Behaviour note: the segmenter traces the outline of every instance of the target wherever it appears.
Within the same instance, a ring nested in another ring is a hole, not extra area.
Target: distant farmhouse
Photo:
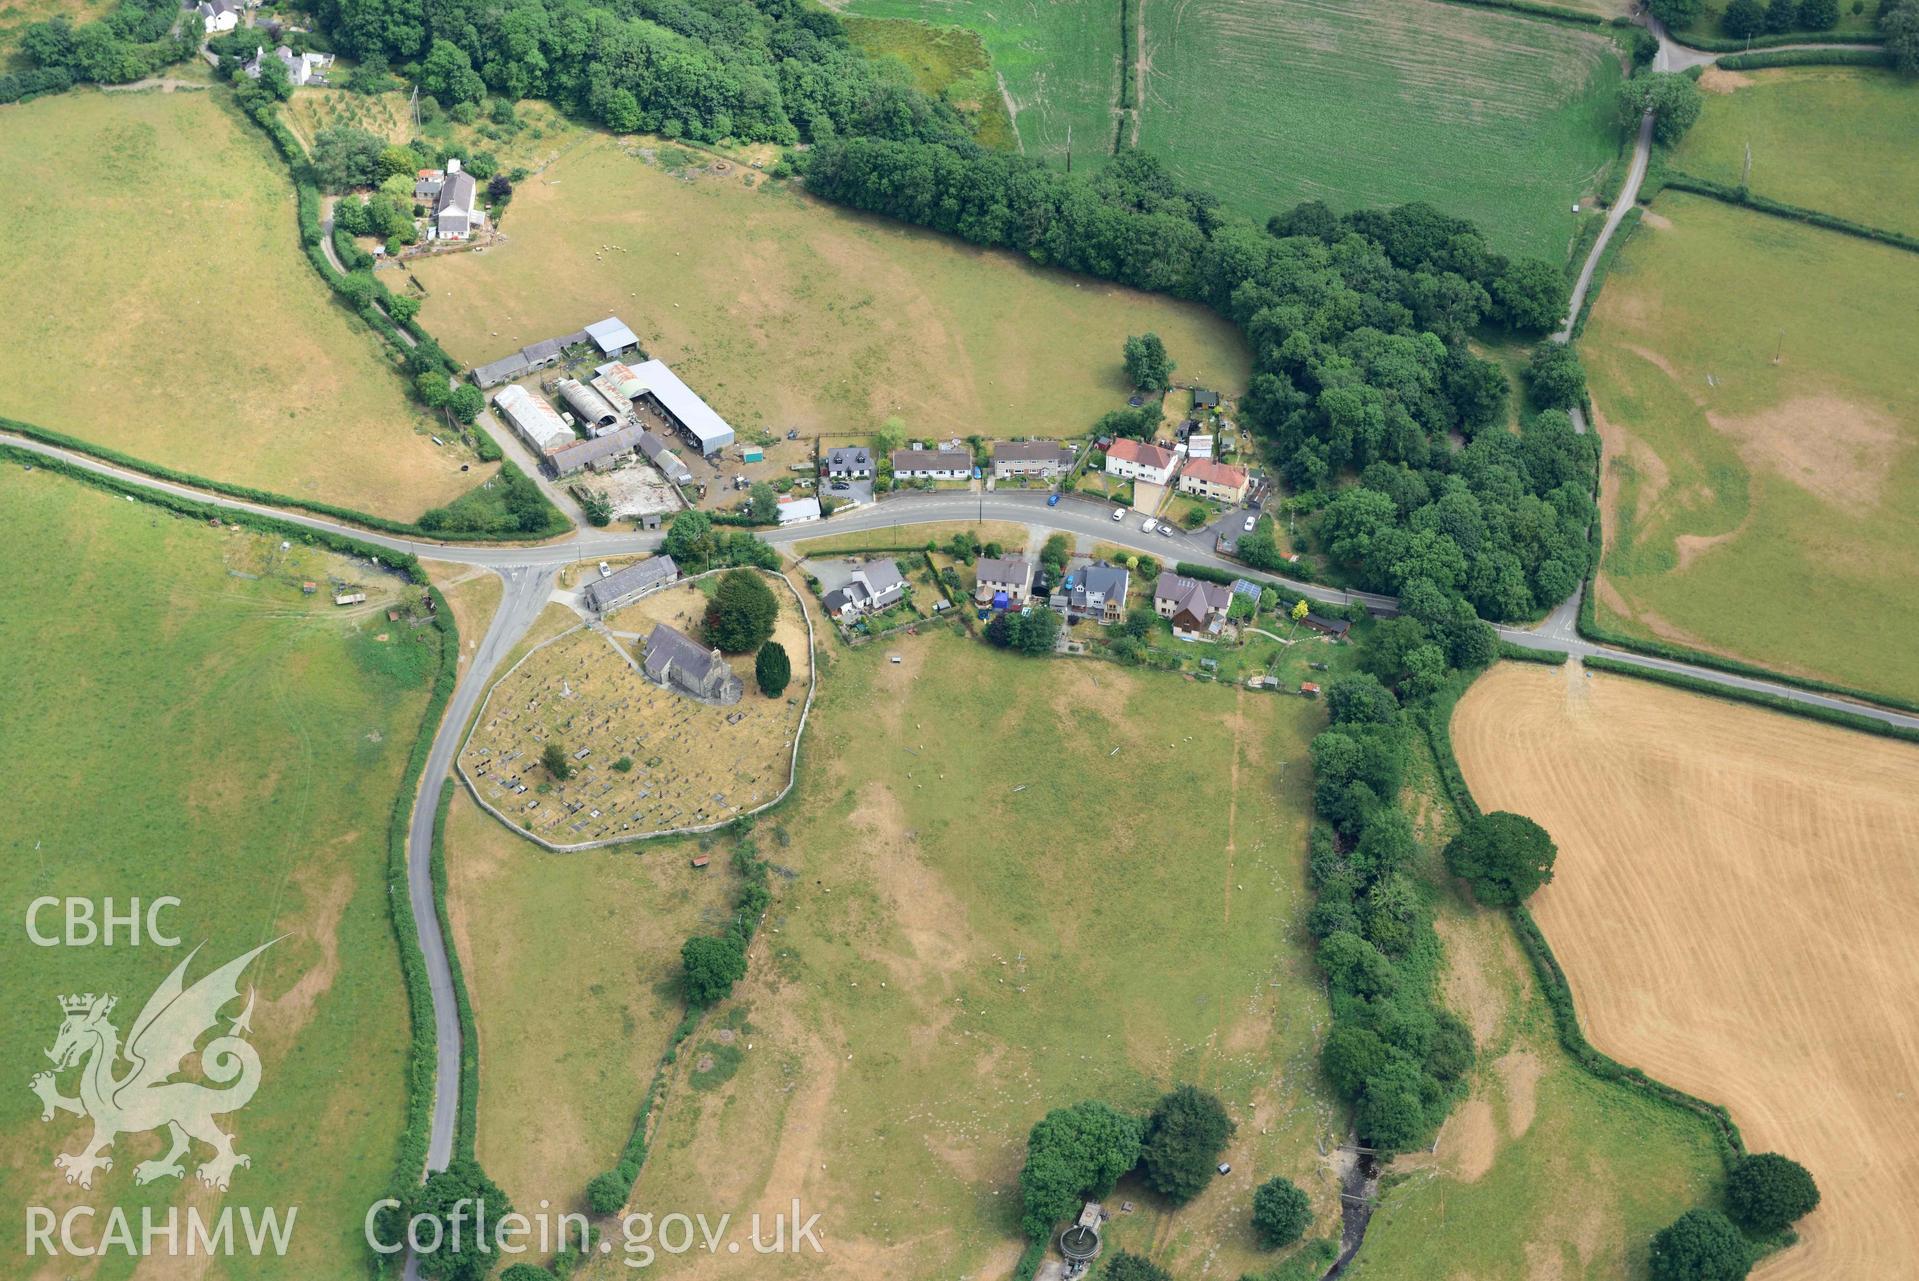
[[[486,213],[478,207],[476,179],[461,168],[461,162],[455,158],[447,160],[445,170],[422,169],[416,175],[414,192],[415,202],[429,206],[428,238],[432,240],[463,240],[486,225]]]
[[[1227,616],[1234,594],[1230,587],[1167,572],[1160,575],[1154,587],[1154,608],[1156,613],[1171,621],[1175,637],[1182,640],[1211,642],[1219,640],[1224,631]]]
[[[238,26],[243,7],[232,0],[200,0],[192,9],[202,18],[205,34],[211,35],[233,31]]]
[[[864,562],[854,571],[848,584],[825,593],[823,604],[830,616],[841,621],[886,609],[903,598],[907,585],[894,559],[872,559]]]
[[[1018,608],[1029,599],[1034,573],[1034,564],[1022,557],[990,558],[982,557],[976,563],[977,601],[999,609]]]
[[[968,451],[956,450],[914,449],[895,450],[890,459],[895,480],[964,480],[970,478],[973,465],[973,457]]]
[[[825,470],[830,479],[871,479],[875,473],[873,460],[869,448],[861,446],[834,448],[828,452]]]
[[[588,582],[582,593],[585,603],[596,613],[604,615],[620,608],[660,588],[678,581],[681,574],[671,555],[658,555],[624,567],[611,575]]]
[[[1072,582],[1071,588],[1063,586],[1054,592],[1049,603],[1069,618],[1089,618],[1101,625],[1115,624],[1123,617],[1130,586],[1130,572],[1124,568],[1103,562],[1094,562],[1068,575]]]
[[[1055,478],[1071,470],[1074,455],[1058,443],[1049,441],[1029,441],[1025,442],[995,442],[992,452],[993,477],[997,480],[1021,477]]]
[[[721,705],[739,703],[744,687],[717,649],[708,650],[672,626],[662,623],[656,626],[645,643],[641,669],[646,678],[656,684],[700,701]]]
[[[494,403],[513,428],[536,454],[542,457],[549,457],[578,442],[578,438],[556,410],[543,398],[518,385],[509,385],[496,394]]]
[[[1164,485],[1168,483],[1179,463],[1179,455],[1173,450],[1127,438],[1112,440],[1107,452],[1105,469],[1107,473],[1126,479],[1138,480],[1153,484]]]
[[[269,56],[263,46],[256,46],[256,54],[242,69],[252,80],[259,78],[266,59],[270,56],[278,60],[286,70],[290,84],[296,87],[325,83],[325,73],[334,60],[332,55],[312,51],[296,54],[289,46],[281,45]],[[210,0],[216,4],[221,0]]]

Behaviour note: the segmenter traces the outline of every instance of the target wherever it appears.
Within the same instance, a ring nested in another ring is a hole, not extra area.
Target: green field
[[[235,115],[224,93],[81,93],[46,98],[0,111],[0,226],[0,295],[18,303],[0,312],[0,413],[196,474],[407,520],[475,486],[470,452],[431,444],[432,423],[419,413],[376,336],[340,305],[300,252],[291,182],[262,135]]]
[[[846,8],[852,14],[966,27],[979,34],[1010,100],[1021,148],[1027,153],[1062,165],[1070,149],[1076,164],[1095,165],[1111,151],[1118,117],[1122,50],[1119,0],[853,0]]]
[[[1620,74],[1611,42],[1555,24],[1420,0],[1367,5],[1359,0],[1292,0],[1280,6],[1248,0],[1198,0],[1174,4],[1146,0],[1146,89],[1140,145],[1166,158],[1181,177],[1260,218],[1302,200],[1321,199],[1338,210],[1419,200],[1478,223],[1495,249],[1563,260],[1575,228],[1571,203],[1588,195],[1619,149],[1612,99]]]
[[[938,27],[912,20],[848,16],[843,21],[848,36],[857,47],[875,59],[895,59],[906,68],[916,88],[950,103],[972,122],[975,137],[986,146],[1002,149],[1017,149],[1020,144],[990,58],[978,33],[956,26]]]
[[[1247,1226],[1251,1188],[1274,1173],[1290,1175],[1313,1195],[1317,1234],[1335,1227],[1336,1185],[1325,1161],[1345,1122],[1317,1089],[1316,1047],[1329,1014],[1303,938],[1307,741],[1324,721],[1316,703],[1084,662],[1036,662],[942,630],[834,655],[809,727],[797,800],[758,826],[759,847],[783,874],[732,1006],[753,1027],[732,1080],[704,1083],[683,1054],[638,1187],[636,1204],[746,1213],[785,1206],[793,1195],[826,1215],[827,1257],[700,1261],[704,1272],[766,1270],[912,1278],[1006,1274],[1018,1251],[1016,1178],[1027,1130],[1048,1108],[1091,1096],[1140,1109],[1177,1080],[1218,1091],[1240,1125],[1227,1157],[1235,1168],[1179,1212],[1129,1180],[1109,1200],[1139,1207],[1110,1224],[1112,1239],[1153,1253],[1185,1276],[1207,1258],[1226,1277],[1270,1265]]]
[[[656,165],[612,138],[597,138],[573,150],[514,196],[508,245],[484,253],[455,255],[411,265],[428,292],[421,318],[457,358],[474,364],[543,338],[576,330],[584,317],[622,314],[646,345],[743,432],[867,433],[891,416],[903,419],[908,436],[1080,434],[1128,394],[1120,356],[1126,335],[1156,329],[1178,362],[1180,375],[1236,392],[1247,384],[1249,356],[1228,322],[1201,307],[1035,267],[1021,258],[814,202],[735,165],[722,174],[705,168],[707,157],[669,145],[630,148],[655,153]]]
[[[113,6],[113,0],[0,0],[0,54],[11,54],[26,26],[63,16],[76,23],[100,17]],[[8,68],[10,57],[0,56],[0,72]]]
[[[1841,0],[1839,21],[1829,35],[1870,39],[1878,34],[1876,15],[1879,7],[1876,0],[1865,0],[1858,12],[1853,9],[1854,0]],[[1732,0],[1702,0],[1699,17],[1686,29],[1673,33],[1683,40],[1695,37],[1729,39],[1723,28],[1723,15]],[[1812,34],[1800,29],[1788,34],[1802,39]]]
[[[1488,10],[1417,0],[1368,5],[1356,0],[1291,0],[1283,5],[1235,0],[1141,0],[1142,102],[1135,143],[1165,160],[1177,175],[1258,219],[1305,199],[1321,199],[1339,210],[1423,200],[1480,224],[1496,249],[1563,259],[1574,231],[1573,202],[1589,195],[1620,149],[1612,98],[1620,77],[1614,44],[1599,34]],[[1083,0],[1007,10],[998,0],[854,0],[855,12],[959,23],[980,31],[1013,100],[1026,153],[1064,164],[1067,125],[1072,124],[1074,165],[1098,164],[1114,143],[1120,55],[1119,0]]]
[[[1905,697],[1919,696],[1919,598],[1910,589],[1919,578],[1919,369],[1912,355],[1912,320],[1919,312],[1919,255],[1694,197],[1666,193],[1619,256],[1581,344],[1607,450],[1601,502],[1608,536],[1596,605],[1607,625]]]
[[[1722,1173],[1707,1126],[1692,1115],[1584,1073],[1560,1048],[1547,1004],[1503,914],[1476,908],[1458,893],[1442,892],[1432,905],[1447,959],[1444,1001],[1472,1028],[1480,1055],[1468,1099],[1457,1106],[1439,1137],[1437,1153],[1399,1157],[1385,1181],[1384,1196],[1349,1275],[1367,1281],[1422,1281],[1435,1275],[1434,1260],[1444,1260],[1443,1276],[1488,1281],[1634,1281],[1645,1276],[1649,1237],[1685,1209],[1708,1198]],[[1426,755],[1421,752],[1411,786],[1424,798],[1429,854],[1455,829]],[[1436,857],[1426,871],[1435,884],[1447,879]]]
[[[361,1217],[390,1181],[402,1119],[409,1017],[386,897],[387,833],[402,770],[417,735],[439,646],[433,632],[387,621],[384,609],[404,585],[340,558],[253,533],[209,528],[53,475],[0,463],[0,594],[9,603],[0,616],[0,737],[15,768],[0,804],[0,893],[14,933],[7,952],[8,1101],[0,1123],[8,1160],[0,1192],[12,1206],[98,1205],[101,1214],[119,1204],[138,1222],[139,1207],[299,1207],[286,1259],[232,1258],[194,1276],[365,1278]],[[165,1151],[162,1134],[123,1135],[89,1192],[65,1183],[52,1158],[81,1148],[89,1127],[67,1113],[46,1124],[26,1084],[56,1037],[60,993],[114,993],[123,1036],[148,997],[190,948],[204,944],[187,981],[277,937],[244,978],[258,989],[251,1038],[265,1064],[257,1096],[221,1121],[250,1159],[224,1197],[202,1188],[192,1171],[208,1151],[197,1147],[184,1176],[135,1187],[134,1166]],[[183,946],[32,947],[21,934],[29,902],[42,895],[116,900],[176,895],[182,906],[163,917]],[[299,587],[334,573],[363,584],[371,601],[347,610]],[[131,1275],[134,1261],[115,1255],[79,1273],[104,1280]],[[11,1215],[0,1249],[21,1258],[19,1214]]]
[[[1919,131],[1919,93],[1892,71],[1867,68],[1811,67],[1712,74],[1700,119],[1667,158],[1674,169],[1731,186],[1742,182],[1747,146],[1751,148],[1750,188],[1757,194],[1881,228],[1919,235],[1919,161],[1912,144]]]

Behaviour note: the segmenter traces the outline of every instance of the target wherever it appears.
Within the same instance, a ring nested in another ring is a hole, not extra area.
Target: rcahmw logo
[[[52,1162],[69,1183],[88,1189],[115,1166],[110,1150],[119,1136],[165,1131],[167,1151],[132,1167],[134,1184],[184,1178],[187,1162],[201,1156],[193,1173],[208,1188],[227,1190],[237,1169],[253,1163],[214,1118],[236,1113],[252,1099],[261,1081],[261,1058],[247,1039],[256,998],[250,986],[239,1014],[223,1018],[222,1011],[240,1000],[239,976],[276,939],[245,953],[188,985],[185,978],[198,947],[172,970],[122,1032],[112,1017],[119,1000],[110,993],[60,996],[63,1018],[48,1057],[53,1066],[34,1075],[29,1086],[41,1101],[43,1122],[63,1113],[92,1121],[92,1133],[76,1150],[57,1153]],[[120,1252],[137,1257],[159,1254],[284,1254],[298,1209],[239,1207],[240,1232],[234,1232],[234,1207],[224,1207],[210,1220],[196,1207],[141,1210],[137,1226],[117,1205],[104,1211],[82,1204],[59,1214],[47,1206],[27,1208],[27,1253],[86,1255]],[[195,1053],[204,1082],[176,1078]],[[62,1092],[61,1077],[73,1071],[72,1095]],[[173,946],[174,941],[149,930],[152,941]],[[29,934],[43,944],[29,917]]]

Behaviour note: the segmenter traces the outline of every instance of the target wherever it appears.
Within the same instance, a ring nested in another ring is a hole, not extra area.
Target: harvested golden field
[[[1803,1242],[1757,1270],[1765,1281],[1906,1276],[1919,1252],[1919,1223],[1909,1204],[1919,1180],[1919,1115],[1910,1096],[1919,1077],[1919,937],[1910,926],[1919,898],[1919,748],[1622,677],[1507,663],[1480,679],[1459,704],[1452,730],[1459,762],[1480,805],[1528,814],[1546,827],[1561,848],[1554,881],[1537,895],[1533,907],[1570,977],[1584,1024],[1598,1047],[1676,1086],[1729,1106],[1752,1151],[1784,1151],[1813,1170],[1824,1203],[1800,1225]]]
[[[433,445],[434,421],[422,416],[376,335],[340,305],[300,252],[292,183],[263,136],[238,116],[222,93],[70,93],[10,107],[0,115],[0,227],[0,296],[16,303],[0,311],[0,413],[198,475],[408,521],[478,486],[485,471],[463,447]]]
[[[1128,394],[1120,359],[1125,336],[1152,329],[1163,335],[1179,374],[1237,394],[1248,380],[1249,354],[1230,324],[1202,308],[1037,267],[1018,257],[830,207],[768,182],[736,162],[715,173],[709,157],[667,143],[648,147],[595,136],[519,187],[501,225],[506,245],[410,264],[427,291],[421,319],[460,361],[476,364],[615,313],[739,430],[866,431],[895,415],[911,435],[1079,434]]]

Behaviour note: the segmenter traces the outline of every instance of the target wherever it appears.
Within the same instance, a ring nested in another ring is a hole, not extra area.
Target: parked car
[[[1116,522],[1123,520],[1125,513],[1124,509],[1120,508],[1115,508],[1112,513],[1112,520]]]
[[[1170,524],[1162,522],[1157,527],[1156,531],[1163,536],[1170,537],[1174,536],[1174,529]]]
[[[1149,516],[1143,520],[1141,528],[1145,532],[1153,532],[1156,527],[1156,523],[1153,518]]]
[[[1249,515],[1244,519],[1243,528],[1245,532],[1252,532],[1256,526],[1257,516]]]
[[[1057,506],[1060,501],[1060,496],[1057,492],[1048,496],[1047,505],[1051,507]]]
[[[603,560],[598,563],[598,570],[602,578],[610,576],[612,572],[609,563]]]

